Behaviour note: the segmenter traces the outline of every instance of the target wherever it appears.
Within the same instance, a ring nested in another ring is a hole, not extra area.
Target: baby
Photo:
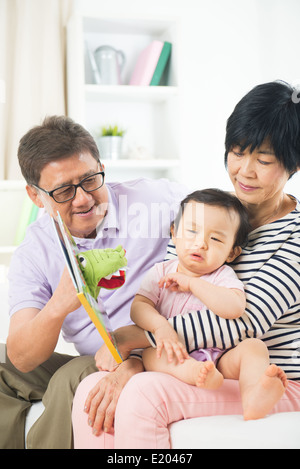
[[[227,319],[232,319],[242,316],[245,310],[246,299],[242,283],[228,264],[241,254],[242,247],[246,242],[250,227],[246,210],[238,199],[229,193],[214,189],[192,192],[181,204],[181,209],[171,228],[172,238],[175,245],[178,258],[155,265],[146,276],[132,304],[131,317],[136,324],[154,335],[157,349],[150,347],[143,351],[143,362],[146,370],[168,373],[189,384],[208,389],[218,389],[222,384],[224,378],[239,379],[245,419],[261,418],[267,414],[284,393],[287,382],[284,372],[275,365],[269,365],[268,351],[263,342],[257,339],[247,339],[231,350],[209,349],[196,350],[189,355],[179,340],[177,334],[167,320],[168,318],[194,310],[200,311],[208,309],[218,316]]]

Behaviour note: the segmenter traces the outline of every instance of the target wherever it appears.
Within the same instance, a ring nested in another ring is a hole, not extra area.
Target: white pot
[[[98,143],[100,154],[100,160],[103,159],[107,159],[116,160],[121,158],[122,148],[122,139],[124,139],[120,136],[105,136],[99,138]]]

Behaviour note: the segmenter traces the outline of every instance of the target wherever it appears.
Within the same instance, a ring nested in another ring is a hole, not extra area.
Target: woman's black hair
[[[281,162],[290,175],[294,174],[300,166],[300,98],[298,97],[297,90],[285,82],[276,81],[259,85],[254,88],[240,100],[227,122],[225,145],[225,163],[226,167],[228,154],[234,146],[239,145],[242,152],[249,147],[251,152],[258,148],[265,141],[269,142],[275,154],[276,159]]]
[[[200,190],[194,192],[190,194],[184,199],[182,201],[180,205],[180,209],[173,223],[174,228],[176,233],[185,208],[186,204],[192,201],[209,205],[226,208],[228,210],[234,210],[238,215],[240,219],[240,223],[235,238],[234,247],[238,246],[242,247],[246,245],[248,240],[248,234],[251,230],[251,226],[250,224],[247,210],[236,196],[228,192],[219,189],[209,188],[208,189]]]

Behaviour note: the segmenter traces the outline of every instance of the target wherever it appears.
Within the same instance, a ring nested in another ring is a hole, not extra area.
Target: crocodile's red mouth
[[[106,289],[116,289],[122,286],[125,282],[125,270],[118,270],[120,271],[116,272],[112,275],[105,278],[102,278],[98,284],[98,286],[102,287]]]

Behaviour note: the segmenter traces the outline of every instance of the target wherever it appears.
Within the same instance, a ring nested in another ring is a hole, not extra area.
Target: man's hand
[[[93,434],[97,436],[102,432],[100,431],[111,432],[113,428],[115,413],[117,404],[121,391],[132,376],[137,373],[143,371],[143,366],[141,361],[134,359],[129,359],[121,364],[113,373],[107,374],[90,392],[85,403],[84,411],[88,413],[88,421],[93,430]]]
[[[64,318],[70,313],[78,309],[81,305],[80,300],[78,299],[76,290],[67,267],[65,267],[60,280],[59,284],[54,292],[52,297],[49,301],[57,308],[57,311],[62,311],[62,318]]]
[[[96,367],[101,371],[107,371],[112,372],[116,370],[118,368],[119,364],[116,362],[108,348],[104,343],[99,350],[96,353],[94,358],[95,358]]]
[[[135,325],[130,325],[121,327],[113,332],[114,338],[116,342],[118,350],[123,360],[126,360],[130,354],[131,351],[135,349],[146,348],[150,346],[149,342],[146,337],[144,331]],[[99,370],[104,371],[113,371],[119,366],[112,356],[105,344],[103,344],[100,349],[96,352],[95,357],[96,365]]]
[[[169,362],[173,362],[174,354],[180,363],[183,363],[185,359],[189,358],[189,356],[184,345],[180,342],[178,336],[176,332],[170,324],[166,321],[164,325],[160,325],[154,332],[155,339],[157,347],[157,358],[161,358],[162,350],[165,349],[167,356]]]

